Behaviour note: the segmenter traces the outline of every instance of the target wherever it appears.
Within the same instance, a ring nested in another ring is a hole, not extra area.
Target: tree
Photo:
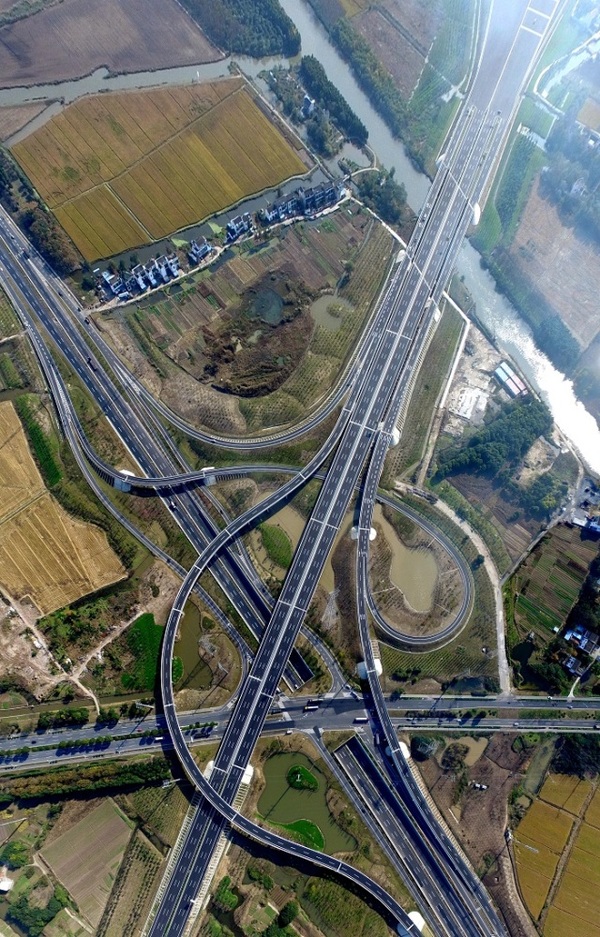
[[[0,864],[7,865],[10,869],[15,870],[21,868],[30,861],[29,849],[25,843],[18,840],[11,840],[6,843],[0,851]]]
[[[279,914],[278,920],[279,926],[283,928],[289,925],[298,916],[299,910],[298,902],[294,900],[290,900],[284,905]]]
[[[411,740],[411,752],[414,759],[418,761],[424,761],[430,758],[437,750],[440,743],[438,739],[428,736],[414,736]]]

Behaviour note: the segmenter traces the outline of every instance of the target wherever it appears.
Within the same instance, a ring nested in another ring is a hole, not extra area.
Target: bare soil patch
[[[440,766],[441,748],[437,757],[420,764],[419,769],[436,804],[476,869],[481,870],[489,866],[484,882],[501,909],[513,937],[530,934],[528,917],[518,898],[504,836],[507,823],[507,803],[510,792],[526,768],[527,757],[512,750],[513,736],[497,734],[490,739],[485,752],[468,770],[469,785],[461,797],[459,804],[455,804],[456,779],[452,772],[444,772]],[[486,791],[476,790],[471,782],[489,785]]]
[[[219,59],[221,55],[174,0],[64,0],[60,4],[0,29],[0,85],[4,87],[66,80],[86,75],[103,65],[114,73],[129,72],[203,63]]]
[[[62,677],[57,675],[57,668],[51,656],[45,647],[37,647],[34,643],[34,635],[17,611],[10,611],[10,606],[0,602],[0,674],[33,695],[37,699],[44,699]]]
[[[470,503],[484,505],[488,518],[498,528],[506,549],[513,560],[520,556],[543,525],[539,520],[528,518],[520,511],[515,509],[515,503],[504,498],[502,494],[502,489],[490,479],[483,476],[465,473],[451,476],[451,483]]]
[[[542,294],[550,306],[554,308],[585,350],[600,332],[600,310],[597,299],[600,288],[600,248],[577,237],[573,230],[562,223],[555,207],[542,198],[537,185],[532,190],[510,250],[510,256],[519,273],[525,276]]]

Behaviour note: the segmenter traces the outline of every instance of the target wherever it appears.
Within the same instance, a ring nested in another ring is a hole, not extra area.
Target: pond
[[[352,309],[351,304],[343,298],[328,294],[319,297],[311,304],[310,313],[315,323],[332,332],[338,331],[343,322],[343,313],[344,309]]]
[[[263,767],[266,782],[266,786],[258,802],[258,812],[266,820],[276,826],[285,828],[297,821],[308,820],[319,828],[325,840],[325,851],[330,854],[341,852],[353,852],[357,846],[356,840],[340,828],[330,813],[326,799],[327,781],[324,775],[306,755],[296,752],[272,755],[265,763]],[[318,781],[318,789],[314,791],[296,789],[289,786],[287,779],[288,771],[297,766],[306,770]]]
[[[259,318],[263,321],[271,325],[277,325],[282,321],[283,299],[273,290],[269,288],[265,288],[256,292],[250,306],[250,315],[254,318]]]
[[[432,551],[425,549],[410,549],[406,547],[391,524],[387,521],[382,512],[381,506],[377,505],[374,512],[374,519],[381,528],[386,541],[392,551],[392,559],[390,571],[390,580],[402,593],[410,608],[416,612],[425,613],[430,610],[438,575],[438,567]]]
[[[197,607],[190,602],[186,606],[179,630],[179,635],[174,648],[174,656],[181,659],[184,670],[182,679],[178,684],[178,689],[184,688],[201,690],[210,688],[212,680],[212,670],[199,654],[202,648],[201,642],[209,639],[209,634],[203,627],[203,617]]]

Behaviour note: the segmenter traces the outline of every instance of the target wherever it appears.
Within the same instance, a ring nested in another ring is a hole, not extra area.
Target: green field
[[[259,527],[263,546],[270,560],[283,569],[288,569],[291,564],[292,556],[292,544],[287,534],[282,528],[277,525],[262,523]]]
[[[127,633],[127,644],[130,651],[133,655],[133,662],[128,672],[122,674],[122,684],[126,689],[150,691],[154,689],[157,673],[163,629],[155,623],[154,616],[150,613],[145,613],[136,620]]]
[[[590,540],[583,539],[579,528],[572,528],[565,525],[558,525],[547,535],[529,556],[510,581],[511,592],[516,596],[514,607],[515,622],[521,634],[532,630],[547,641],[555,628],[561,628],[577,599],[591,562],[597,553],[597,544]]]
[[[451,304],[445,304],[442,317],[433,336],[417,378],[402,431],[401,443],[390,451],[386,460],[386,472],[394,478],[416,468],[423,455],[436,402],[447,379],[464,325],[461,316]]]

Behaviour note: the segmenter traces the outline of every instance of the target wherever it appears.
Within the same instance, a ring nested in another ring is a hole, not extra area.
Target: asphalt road
[[[198,778],[173,707],[170,683],[172,642],[186,598],[204,566],[213,560],[247,616],[258,616],[265,594],[239,567],[237,554],[227,552],[233,539],[254,516],[230,526],[222,537],[209,525],[188,493],[173,494],[182,528],[200,550],[209,541],[173,608],[161,669],[167,721],[179,759],[210,805],[198,812],[151,932],[173,935],[182,934],[199,878],[205,873],[225,819],[276,848],[301,856],[303,850],[276,836],[261,831],[231,808],[240,780],[265,719],[324,564],[363,467],[374,451],[380,453],[383,428],[408,395],[415,366],[435,315],[436,299],[448,278],[459,245],[472,214],[472,199],[485,183],[507,125],[485,108],[490,99],[493,107],[512,107],[523,78],[518,56],[526,54],[531,62],[541,37],[533,27],[528,11],[506,51],[497,75],[487,60],[474,81],[471,103],[462,116],[440,168],[405,259],[395,274],[371,324],[369,356],[357,357],[356,379],[327,453],[338,447],[250,672],[223,735],[210,785]],[[29,280],[12,263],[11,273],[52,337],[72,363],[144,470],[157,476],[173,474],[169,461],[141,422],[100,376],[78,334],[75,339],[60,317],[60,308],[49,311],[35,296]],[[440,849],[432,849],[431,834],[435,831],[428,813],[413,795],[417,811],[411,826],[421,852],[427,839],[432,853],[424,856],[438,886],[429,898],[437,902],[451,934],[501,933],[487,909],[480,907],[481,896],[472,897],[472,881],[443,835]],[[379,886],[339,863],[333,867],[371,893],[400,922],[406,921],[401,909]],[[304,850],[305,856],[325,868],[332,867],[329,859]],[[300,478],[289,483],[289,491],[303,483],[309,474],[300,472]],[[493,54],[502,49],[502,36],[494,35]],[[496,16],[499,4],[493,7],[492,25],[507,25]],[[459,909],[467,907],[469,920],[460,920]],[[405,768],[393,751],[399,773]],[[452,896],[440,894],[440,881]],[[386,715],[379,713],[387,735]],[[263,607],[261,618],[267,618],[269,609]]]
[[[501,124],[470,108],[456,135],[455,160],[445,163],[418,224],[410,253],[396,272],[374,322],[373,349],[368,361],[363,363],[347,407],[340,441],[311,517],[304,532],[264,638],[234,710],[215,761],[210,785],[231,804],[263,723],[284,666],[357,481],[391,401],[411,383],[406,367],[418,337],[427,333],[436,311],[430,298],[441,282],[444,287],[449,267],[448,252],[451,246],[457,249],[473,210],[461,184],[463,178],[479,177],[484,147],[490,148]],[[211,814],[205,818],[198,814],[189,833],[196,846],[182,851],[181,867],[176,869],[150,933],[180,933],[185,924],[191,898],[208,867],[220,831]],[[170,683],[172,644],[188,591],[218,546],[219,537],[198,561],[177,598],[167,626],[161,671],[167,721],[179,757],[194,783],[200,783],[186,757],[185,740],[179,736]],[[227,542],[232,532],[224,532],[222,542]],[[454,933],[472,933],[467,926]]]

